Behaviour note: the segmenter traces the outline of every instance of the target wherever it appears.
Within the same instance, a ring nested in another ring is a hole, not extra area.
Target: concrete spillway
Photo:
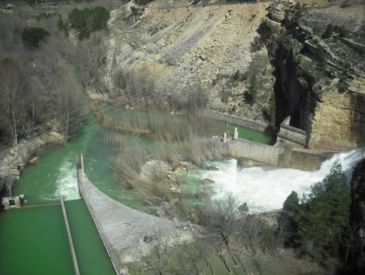
[[[171,221],[166,219],[153,216],[128,207],[112,199],[103,193],[94,186],[87,177],[82,168],[78,170],[78,180],[80,192],[86,203],[114,266],[118,274],[123,274],[124,269],[122,264],[133,262],[148,254],[153,244],[157,242],[162,238],[164,242],[173,245],[177,240],[182,241],[188,241],[192,239],[192,227],[186,224]]]
[[[64,203],[63,197],[61,197],[60,200],[61,207],[62,213],[64,220],[66,231],[70,248],[70,251],[72,259],[74,270],[75,275],[80,275],[79,265],[78,264],[75,250],[74,245],[72,238],[71,231],[67,215],[66,209]]]

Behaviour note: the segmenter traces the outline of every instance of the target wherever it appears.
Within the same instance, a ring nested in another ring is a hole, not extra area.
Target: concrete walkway
[[[159,243],[163,240],[163,243],[173,245],[177,242],[191,241],[193,238],[193,226],[153,216],[128,207],[112,199],[103,193],[92,184],[81,168],[78,173],[79,190],[87,205],[114,266],[118,274],[124,274],[123,264],[137,261],[149,254],[154,244]]]

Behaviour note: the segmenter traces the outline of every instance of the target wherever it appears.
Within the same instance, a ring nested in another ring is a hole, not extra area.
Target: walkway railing
[[[63,198],[61,195],[60,199],[62,212],[66,229],[69,245],[72,259],[74,270],[75,275],[80,275],[79,267],[78,264],[75,250],[73,242],[70,228],[66,211]]]

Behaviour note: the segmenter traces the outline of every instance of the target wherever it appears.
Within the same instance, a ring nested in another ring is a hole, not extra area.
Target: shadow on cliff
[[[365,146],[365,126],[364,128],[365,122],[365,98],[364,96],[359,94],[353,93],[351,96],[351,106],[353,106],[352,113],[352,132],[355,140],[359,147],[361,147]]]

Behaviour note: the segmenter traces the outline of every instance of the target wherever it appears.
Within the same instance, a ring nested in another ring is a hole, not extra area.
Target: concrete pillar
[[[237,140],[239,135],[237,127],[235,127],[234,132],[234,140]]]
[[[14,197],[15,205],[16,208],[20,208],[21,206],[21,202],[19,196],[15,196],[17,197]]]
[[[84,174],[84,164],[83,159],[83,155],[81,152],[80,157],[80,162],[81,170]]]

